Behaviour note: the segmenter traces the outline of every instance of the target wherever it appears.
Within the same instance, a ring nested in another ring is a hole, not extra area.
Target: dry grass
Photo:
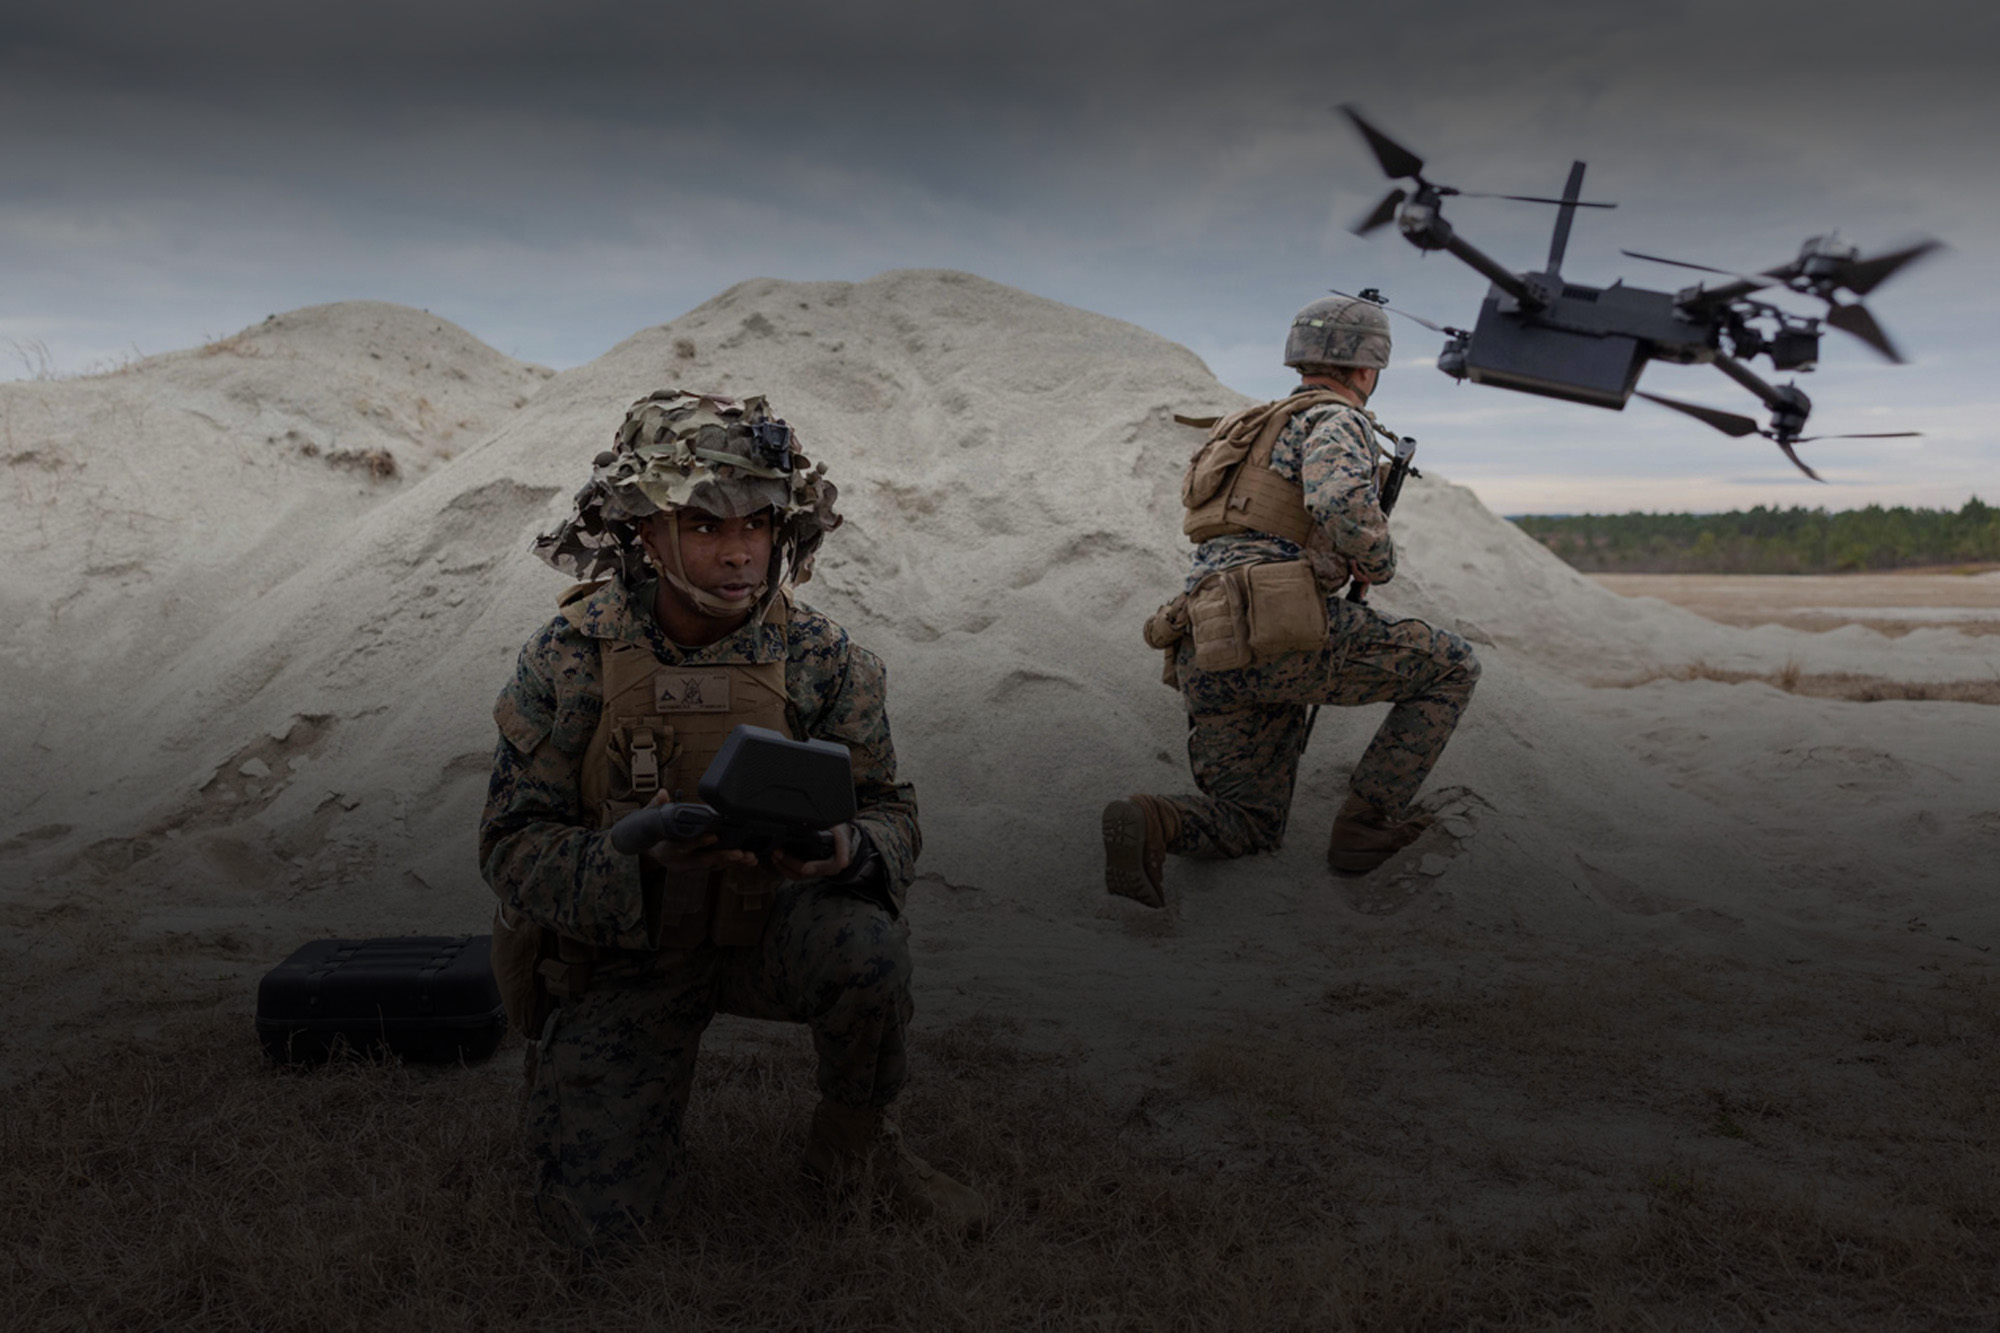
[[[1770,684],[1786,692],[1804,696],[1861,702],[1896,701],[1940,701],[2000,704],[2000,678],[1947,681],[1901,681],[1886,677],[1852,673],[1805,673],[1795,661],[1774,672],[1753,672],[1718,668],[1700,660],[1675,669],[1613,683],[1612,688],[1632,688],[1663,679],[1716,681],[1733,684],[1752,680]]]
[[[224,355],[251,358],[264,356],[263,350],[253,339],[254,329],[246,329],[233,334],[207,341],[198,348],[196,354],[204,358]]]
[[[2000,1171],[1993,1132],[2000,1103],[2000,1010],[1992,987],[1939,982],[1918,990],[1624,967],[1478,989],[1461,982],[1340,983],[1308,1007],[1190,1045],[1132,1106],[1108,1104],[1055,1058],[1028,1053],[987,1025],[963,1025],[923,1039],[900,1117],[923,1152],[989,1192],[997,1224],[972,1243],[823,1200],[793,1170],[812,1097],[809,1048],[798,1030],[759,1027],[705,1056],[688,1124],[696,1183],[673,1232],[600,1262],[585,1262],[542,1241],[524,1207],[529,1172],[518,1145],[516,1049],[473,1071],[353,1063],[297,1075],[264,1064],[241,1016],[183,1018],[119,1050],[40,1070],[9,1090],[4,1110],[0,1286],[15,1329],[1072,1329],[1281,1329],[1547,1327],[1991,1328],[2000,1309]]]

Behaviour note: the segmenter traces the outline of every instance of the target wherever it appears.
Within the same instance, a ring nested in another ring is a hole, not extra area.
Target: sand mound
[[[1275,975],[1314,969],[1337,940],[1448,927],[1478,936],[1763,953],[1868,952],[1917,899],[1988,930],[1966,868],[1997,850],[2000,798],[1968,777],[1991,755],[1998,713],[1971,705],[1843,704],[1702,681],[1594,690],[1686,663],[1944,678],[1999,670],[2000,639],[1733,630],[1599,589],[1439,476],[1412,483],[1396,523],[1406,571],[1379,603],[1457,627],[1483,646],[1487,677],[1428,797],[1448,818],[1402,863],[1358,886],[1333,887],[1318,862],[1322,832],[1379,709],[1325,713],[1302,773],[1291,846],[1245,865],[1175,865],[1176,915],[1130,916],[1099,887],[1095,813],[1114,794],[1186,788],[1182,715],[1137,627],[1183,576],[1176,483],[1195,435],[1170,415],[1238,404],[1190,352],[1136,328],[958,273],[898,272],[862,284],[749,282],[550,381],[429,318],[379,305],[319,307],[105,379],[4,390],[10,475],[31,479],[8,505],[10,532],[40,523],[42,547],[23,540],[3,584],[13,618],[51,622],[18,646],[45,728],[11,750],[0,809],[10,911],[33,920],[43,875],[145,936],[185,938],[192,955],[231,956],[217,938],[260,940],[246,974],[312,933],[481,928],[491,903],[474,866],[474,828],[493,737],[488,710],[522,640],[550,614],[563,582],[525,552],[531,534],[555,520],[630,400],[665,384],[767,394],[834,470],[848,518],[804,592],[888,661],[898,747],[922,798],[927,845],[918,892],[929,1004],[946,1014],[995,1009],[1061,1023],[1087,1012],[1104,1040],[1265,1002]],[[143,495],[152,526],[79,538],[73,523]],[[327,467],[333,445],[397,452],[393,480]],[[109,457],[147,461],[114,485]],[[85,445],[114,434],[144,450]],[[1828,835],[1829,803],[1853,816]]]
[[[422,312],[374,301],[307,308],[267,320],[202,348],[145,359],[108,375],[0,386],[0,474],[9,483],[0,540],[0,609],[11,626],[4,652],[8,671],[30,684],[12,700],[77,699],[94,716],[140,679],[201,648],[228,609],[260,597],[314,559],[355,519],[485,435],[540,386],[548,372],[505,358],[457,327]],[[58,729],[36,735],[42,747],[74,742]]]

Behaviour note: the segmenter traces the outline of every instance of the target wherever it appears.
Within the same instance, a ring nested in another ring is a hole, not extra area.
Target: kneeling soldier
[[[1285,362],[1303,381],[1290,397],[1223,417],[1192,461],[1183,484],[1184,532],[1196,545],[1185,591],[1148,622],[1147,641],[1167,653],[1167,681],[1178,685],[1189,717],[1189,756],[1197,792],[1169,797],[1143,794],[1109,803],[1102,817],[1108,891],[1163,907],[1165,854],[1235,857],[1280,846],[1311,707],[1394,703],[1351,777],[1350,792],[1332,827],[1326,858],[1336,874],[1366,875],[1420,835],[1430,819],[1412,810],[1413,798],[1447,743],[1479,677],[1479,664],[1463,638],[1415,619],[1393,619],[1339,594],[1346,583],[1383,584],[1394,575],[1395,555],[1380,497],[1374,419],[1365,407],[1389,358],[1390,333],[1384,312],[1370,301],[1335,296],[1316,301],[1299,312],[1287,338]]]
[[[763,402],[664,390],[634,404],[564,524],[535,543],[539,556],[582,582],[562,596],[559,614],[527,643],[494,711],[500,734],[481,830],[481,867],[497,898],[494,961],[514,1024],[530,1039],[527,1138],[539,1165],[536,1209],[550,1233],[585,1246],[661,1217],[686,1174],[681,1124],[702,1033],[716,1012],[803,1023],[812,1028],[821,1094],[804,1155],[808,1173],[843,1188],[880,1185],[903,1210],[969,1229],[984,1221],[984,1200],[906,1150],[885,1111],[905,1082],[911,966],[901,905],[921,843],[912,785],[897,780],[881,662],[825,616],[793,600],[824,534],[839,523],[824,465],[810,470],[790,429]],[[834,833],[832,855],[805,863],[778,850],[765,865],[749,852],[718,848],[715,836],[659,843],[634,857],[614,850],[607,829],[627,812],[678,795],[689,800],[716,749],[739,722],[850,747],[858,817]]]

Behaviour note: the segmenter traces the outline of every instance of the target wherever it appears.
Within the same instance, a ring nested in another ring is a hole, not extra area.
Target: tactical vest
[[[697,783],[728,733],[740,721],[796,736],[788,714],[784,662],[673,667],[663,665],[643,646],[599,640],[603,711],[583,759],[578,781],[584,809],[606,828],[665,789],[687,800],[698,800]],[[539,1038],[556,996],[575,997],[588,991],[593,967],[605,956],[599,949],[530,922],[510,922],[502,905],[496,908],[491,959],[510,1023],[532,1042]],[[759,941],[780,878],[767,870],[729,868],[693,881],[664,885],[659,947],[686,950],[711,940],[720,945],[753,945]],[[601,583],[573,586],[561,599],[562,613],[581,627],[583,602]],[[781,596],[773,600],[763,623],[783,626],[789,620],[789,601]]]
[[[1241,410],[1215,422],[1208,438],[1191,460],[1183,479],[1184,535],[1197,544],[1215,537],[1251,532],[1270,534],[1305,547],[1316,525],[1306,507],[1303,486],[1274,472],[1269,465],[1277,440],[1293,416],[1302,411],[1329,403],[1357,407],[1353,397],[1336,390],[1315,387],[1278,401]]]
[[[791,736],[784,662],[671,666],[660,663],[648,647],[627,642],[599,640],[603,711],[582,759],[579,790],[585,811],[595,811],[599,827],[606,828],[666,790],[677,800],[698,801],[697,783],[735,725],[746,723]],[[692,948],[709,941],[722,946],[755,945],[759,940],[781,877],[763,868],[730,867],[712,872],[703,880],[669,876],[661,901],[661,948]],[[578,624],[583,601],[596,585],[581,585],[563,598],[564,614]],[[782,595],[772,601],[762,623],[781,627],[789,622],[789,604]]]

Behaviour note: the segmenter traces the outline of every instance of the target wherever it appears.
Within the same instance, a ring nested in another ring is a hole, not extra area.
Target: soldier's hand
[[[773,867],[786,880],[805,880],[838,875],[849,866],[852,853],[849,824],[842,824],[831,830],[835,848],[831,856],[813,861],[801,861],[780,849],[774,849],[769,856]]]
[[[711,833],[698,838],[684,840],[666,839],[652,845],[640,853],[641,860],[676,874],[696,874],[731,865],[754,866],[758,863],[755,854],[741,849],[725,849],[717,847],[718,835]],[[669,803],[674,799],[673,793],[663,790],[651,801],[653,805]]]
[[[1364,589],[1372,586],[1372,581],[1355,560],[1349,559],[1346,562],[1350,579],[1353,583]]]

